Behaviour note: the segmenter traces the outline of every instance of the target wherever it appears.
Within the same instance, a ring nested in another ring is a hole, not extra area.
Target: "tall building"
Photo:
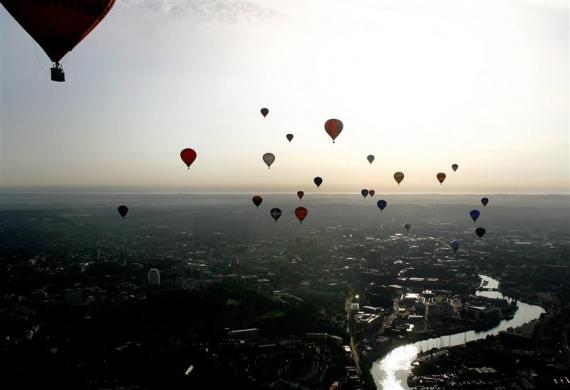
[[[151,268],[148,273],[148,282],[149,286],[159,286],[160,284],[160,274],[159,270],[155,268]]]

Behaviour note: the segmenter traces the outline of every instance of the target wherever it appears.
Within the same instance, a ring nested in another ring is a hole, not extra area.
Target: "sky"
[[[42,191],[46,189],[107,191],[256,193],[314,191],[313,177],[325,179],[319,193],[359,193],[361,188],[375,189],[377,193],[569,193],[569,6],[566,0],[283,0],[245,1],[119,0],[101,24],[62,61],[68,79],[64,84],[49,81],[50,59],[5,10],[0,6],[0,190]],[[345,128],[333,145],[323,126],[328,118],[342,119]],[[179,152],[189,146],[199,154],[189,171],[180,159]],[[266,151],[276,154],[276,162],[268,170],[261,158]],[[395,171],[404,171],[405,179],[398,187],[392,176]],[[448,174],[442,187],[435,178],[438,171]],[[265,120],[258,110],[266,106],[271,111]],[[296,136],[290,144],[284,136],[289,132]],[[365,159],[368,154],[376,155],[372,165]],[[452,163],[460,164],[456,173],[451,170]]]

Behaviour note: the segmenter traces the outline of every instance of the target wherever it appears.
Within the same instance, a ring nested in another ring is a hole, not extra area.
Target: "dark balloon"
[[[404,226],[407,231],[409,231],[411,227],[411,224],[408,223],[407,222]]]
[[[480,238],[481,238],[485,235],[486,231],[485,229],[480,227],[475,230],[476,235]]]
[[[487,207],[485,206],[489,203],[489,199],[485,197],[483,197],[482,199],[481,197],[481,202],[484,207]]]
[[[287,134],[286,137],[289,142],[291,142],[294,137],[294,135],[292,134]]]
[[[371,189],[368,193],[370,197],[373,197],[375,194],[375,190]]]
[[[402,182],[404,178],[404,174],[401,172],[398,172],[394,173],[394,178],[398,185]]]
[[[442,185],[442,184],[446,177],[446,174],[441,172],[437,174],[436,177],[440,184]]]
[[[480,215],[480,212],[477,210],[471,210],[469,214],[471,218],[472,218],[474,222],[476,222]]]
[[[323,179],[321,177],[315,177],[314,180],[315,185],[319,188],[323,181]]]
[[[190,165],[194,162],[197,156],[197,154],[194,150],[190,148],[187,148],[182,150],[180,154],[181,158],[188,168],[189,170]]]
[[[274,154],[272,153],[265,153],[262,157],[263,161],[265,162],[269,169],[271,165],[272,165],[276,158]]]
[[[257,195],[252,198],[252,201],[256,207],[259,207],[263,200],[264,199],[260,196]]]
[[[337,119],[330,119],[326,121],[324,126],[326,131],[333,141],[334,144],[335,140],[342,131],[343,129],[343,122]]]
[[[303,198],[304,194],[304,193],[303,191],[299,191],[298,190],[297,195],[300,200]]]
[[[277,208],[273,208],[270,210],[270,214],[273,219],[277,222],[277,220],[281,217],[282,213],[281,209]]]
[[[377,202],[377,206],[382,212],[387,206],[387,202],[384,200],[380,200]]]
[[[454,252],[455,254],[459,248],[459,242],[457,240],[453,240],[451,243],[451,247]]]
[[[260,111],[264,118],[268,115],[269,111],[267,108],[262,108]]]
[[[454,172],[457,171],[458,167],[458,164],[452,164],[452,168]]]
[[[295,214],[298,220],[302,223],[302,222],[306,217],[308,215],[308,211],[306,208],[302,207],[297,207],[295,210]]]
[[[117,209],[122,218],[124,219],[128,212],[129,211],[127,206],[123,205],[122,205],[117,208]]]
[[[107,14],[114,5],[115,0],[66,1],[11,0],[2,0],[1,2],[7,10],[24,29],[42,48],[55,64],[52,70],[52,81],[65,81],[65,76],[58,62],[91,32]]]
[[[362,189],[361,192],[361,194],[365,199],[366,197],[369,193],[370,192],[366,189]]]
[[[369,155],[368,154],[367,159],[370,164],[372,164],[373,160],[374,162],[375,156],[373,155]]]

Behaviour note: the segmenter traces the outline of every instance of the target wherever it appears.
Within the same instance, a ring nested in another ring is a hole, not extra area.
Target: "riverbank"
[[[518,309],[512,319],[503,319],[497,325],[485,330],[473,330],[423,340],[397,346],[389,350],[371,364],[370,373],[374,380],[374,384],[377,389],[403,390],[408,389],[407,379],[411,371],[411,364],[416,358],[419,351],[428,351],[428,349],[461,345],[467,342],[482,339],[489,335],[494,335],[511,327],[515,328],[525,323],[540,317],[544,311],[542,307],[525,303],[517,300]],[[482,283],[487,280],[487,287],[498,286],[499,281],[484,275],[480,275]],[[484,297],[495,298],[503,298],[502,293],[495,291],[485,291]]]

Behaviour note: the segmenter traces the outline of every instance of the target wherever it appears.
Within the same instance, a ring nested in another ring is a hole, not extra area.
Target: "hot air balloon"
[[[488,205],[489,199],[485,197],[483,197],[482,199],[481,197],[481,202],[484,207],[486,207],[487,203]]]
[[[411,224],[408,223],[407,222],[404,226],[407,231],[409,231],[411,227]]]
[[[129,211],[127,206],[123,205],[122,205],[117,208],[117,209],[122,218],[124,219],[128,212]]]
[[[269,111],[268,109],[264,107],[263,109],[262,107],[260,111],[264,118],[268,115]]]
[[[368,154],[367,159],[370,164],[372,164],[373,160],[374,162],[375,156],[373,155],[369,155]]]
[[[458,164],[452,164],[452,166],[451,166],[454,172],[457,171],[458,167]]]
[[[343,129],[343,122],[337,119],[330,119],[326,121],[324,126],[326,131],[331,138],[332,138],[334,144],[335,139],[336,139]]]
[[[442,184],[446,177],[446,174],[442,172],[441,172],[437,174],[436,177],[440,184],[442,185]]]
[[[297,207],[295,210],[295,214],[300,223],[305,219],[308,214],[308,210],[304,207]]]
[[[472,218],[475,223],[478,218],[479,218],[480,214],[481,213],[477,210],[471,210],[469,213],[470,217]]]
[[[188,168],[189,170],[190,165],[194,162],[197,156],[197,154],[194,150],[190,148],[187,148],[182,150],[180,154],[181,158]]]
[[[270,210],[270,214],[273,219],[277,222],[277,220],[281,217],[282,213],[281,209],[277,208],[273,208]]]
[[[457,240],[453,240],[451,243],[451,247],[454,252],[455,254],[459,248],[459,242]]]
[[[264,163],[265,162],[269,169],[275,160],[275,155],[272,153],[265,153],[262,158],[263,158]]]
[[[370,197],[373,197],[375,194],[375,190],[371,189],[368,193]]]
[[[303,191],[299,191],[298,190],[297,195],[300,200],[303,198],[304,194],[304,193]]]
[[[404,174],[401,172],[395,172],[394,174],[394,178],[398,185],[402,182],[404,178]]]
[[[321,177],[315,177],[314,180],[315,185],[319,188],[323,181],[323,179]]]
[[[367,194],[368,196],[369,191],[367,189],[363,189],[362,188],[361,193],[364,198],[366,198]]]
[[[15,0],[0,0],[5,8],[24,29],[42,48],[54,63],[51,69],[51,80],[61,82],[65,81],[65,75],[59,61],[91,32],[107,14],[114,5],[115,0],[65,1]]]
[[[294,135],[292,134],[287,134],[286,137],[289,142],[291,142],[294,137]]]
[[[382,212],[387,206],[387,202],[384,200],[380,200],[377,202],[377,206]]]
[[[257,195],[252,198],[252,201],[256,207],[259,207],[263,200],[264,199],[260,196]]]
[[[479,228],[476,229],[475,232],[478,237],[481,238],[485,235],[486,231],[484,228],[479,227]]]

